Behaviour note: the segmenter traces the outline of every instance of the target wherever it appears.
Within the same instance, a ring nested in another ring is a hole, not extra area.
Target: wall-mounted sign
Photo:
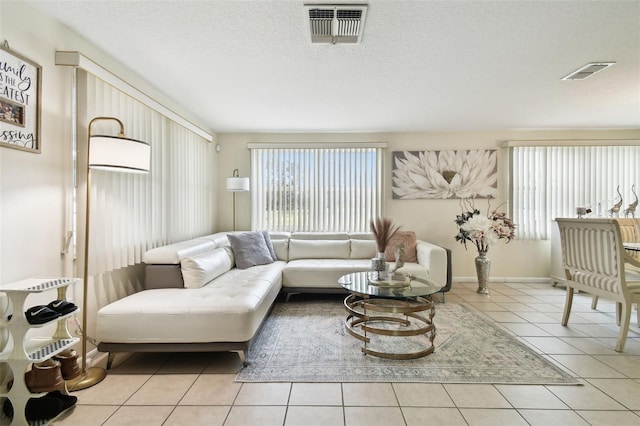
[[[40,153],[40,102],[41,80],[41,67],[28,59],[11,51],[6,43],[4,47],[0,47],[0,146],[4,146],[36,153]]]

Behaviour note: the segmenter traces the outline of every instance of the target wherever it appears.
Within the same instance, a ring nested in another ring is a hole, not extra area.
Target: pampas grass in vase
[[[388,244],[391,239],[399,229],[399,226],[394,225],[390,218],[383,217],[379,217],[370,221],[370,229],[374,236],[376,242],[377,248],[378,253],[384,253]]]
[[[391,239],[399,229],[389,218],[384,217],[380,217],[370,221],[370,227],[375,239],[378,253],[376,258],[372,259],[372,269],[378,272],[378,279],[380,279],[379,273],[386,270],[386,265],[384,253],[388,244]]]

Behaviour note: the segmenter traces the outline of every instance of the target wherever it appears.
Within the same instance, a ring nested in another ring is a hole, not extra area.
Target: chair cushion
[[[601,274],[578,271],[574,271],[571,275],[570,279],[575,282],[617,294],[620,294],[620,280],[616,277],[612,277]]]

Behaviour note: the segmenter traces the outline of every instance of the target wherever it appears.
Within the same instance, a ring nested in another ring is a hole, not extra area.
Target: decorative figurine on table
[[[592,211],[590,208],[586,207],[577,207],[576,210],[577,218],[580,219],[584,218],[585,216],[586,215],[591,213]]]
[[[628,206],[624,211],[625,218],[626,216],[627,218],[630,214],[632,218],[635,218],[635,210],[638,204],[638,197],[635,191],[635,185],[632,185],[632,186],[631,190],[635,198],[635,201]]]
[[[622,195],[620,192],[620,185],[618,185],[616,190],[619,196],[619,201],[611,207],[608,211],[611,217],[615,216],[618,217],[620,209],[623,203]]]
[[[401,274],[396,272],[399,268],[403,267],[405,262],[404,263],[405,255],[406,251],[404,242],[400,242],[396,245],[395,252],[395,263],[393,269],[389,272],[392,274],[391,278],[395,280],[401,280],[405,277]]]

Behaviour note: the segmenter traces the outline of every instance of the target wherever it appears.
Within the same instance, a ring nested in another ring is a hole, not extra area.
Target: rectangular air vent
[[[573,72],[562,78],[562,80],[582,80],[595,74],[615,64],[615,62],[595,62],[593,63],[589,63],[583,66],[577,70]]]
[[[308,12],[309,25],[312,43],[357,43],[361,42],[367,8],[367,5],[307,5],[306,8]]]

